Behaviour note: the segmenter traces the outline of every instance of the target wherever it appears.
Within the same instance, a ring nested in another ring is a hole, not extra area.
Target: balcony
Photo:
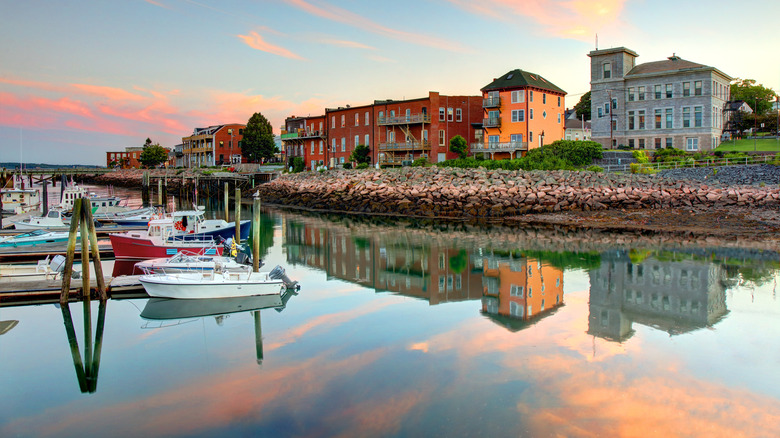
[[[377,117],[377,124],[381,126],[392,125],[410,124],[427,123],[431,123],[431,118],[429,114],[422,113],[420,114],[415,114],[407,116],[387,117]]]
[[[486,152],[490,153],[501,152],[508,152],[510,153],[518,151],[528,151],[528,142],[505,142],[503,143],[473,143],[469,146],[472,153],[479,152]]]
[[[299,134],[297,132],[293,132],[291,133],[283,133],[279,136],[283,140],[293,139],[298,138]]]
[[[429,141],[417,142],[411,142],[395,143],[383,143],[379,144],[379,151],[422,151],[431,149],[431,145]]]
[[[500,97],[490,97],[488,98],[484,98],[483,101],[483,108],[496,108],[500,106]]]
[[[299,131],[298,135],[299,137],[304,139],[311,138],[325,138],[325,132],[323,131],[316,130],[313,130],[309,131]]]
[[[501,125],[501,119],[498,117],[490,117],[492,118],[487,118],[483,119],[483,127],[487,128],[500,127]]]

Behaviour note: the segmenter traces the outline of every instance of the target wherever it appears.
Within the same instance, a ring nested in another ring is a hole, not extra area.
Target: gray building
[[[614,149],[621,145],[641,149],[656,149],[672,147],[689,151],[711,150],[719,145],[724,126],[723,108],[729,97],[729,88],[732,78],[715,68],[685,60],[673,55],[666,60],[636,64],[637,53],[624,47],[591,51],[588,55],[591,59],[591,82],[592,140],[601,143],[605,149]]]

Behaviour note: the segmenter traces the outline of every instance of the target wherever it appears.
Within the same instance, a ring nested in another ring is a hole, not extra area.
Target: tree
[[[578,119],[582,118],[584,116],[585,120],[591,120],[591,92],[589,91],[582,95],[578,103],[574,106]]]
[[[157,143],[153,144],[151,140],[147,138],[142,151],[139,157],[139,160],[142,165],[146,167],[156,167],[161,164],[168,161],[169,150],[161,146]]]
[[[270,122],[260,113],[254,113],[249,120],[244,130],[241,146],[242,155],[246,158],[248,162],[257,162],[263,159],[269,159],[273,157],[277,149],[274,140],[274,136]]]
[[[465,158],[468,152],[467,143],[465,139],[461,135],[456,135],[450,139],[449,146],[449,150],[454,153],[458,154],[459,158]]]
[[[737,78],[730,84],[730,99],[733,101],[745,101],[753,110],[757,115],[762,115],[771,109],[772,102],[776,99],[777,95],[771,88],[767,88],[760,84],[756,85],[756,81],[752,79],[741,79]]]
[[[371,159],[370,152],[370,148],[366,145],[357,145],[349,157],[349,161],[353,161],[359,164],[365,163],[370,165]]]

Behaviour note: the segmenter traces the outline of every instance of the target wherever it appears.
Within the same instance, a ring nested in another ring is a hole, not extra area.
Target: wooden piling
[[[225,212],[224,220],[229,223],[229,183],[225,181],[224,186],[224,214]]]
[[[69,231],[69,235],[66,253],[66,258],[61,291],[60,302],[63,305],[68,303],[68,298],[70,287],[71,278],[73,270],[73,265],[79,220],[81,216],[82,198],[74,200],[73,213]]]
[[[48,191],[48,181],[44,180],[43,182],[42,189],[42,213],[44,217],[47,216],[49,210]]]
[[[96,278],[98,298],[103,302],[107,299],[105,281],[100,258],[100,253],[92,213],[90,208],[82,209],[85,214],[83,219],[87,223],[89,244],[91,250],[95,274]],[[82,269],[88,271],[90,270],[88,264],[84,269],[84,262],[85,258],[82,253]],[[86,239],[82,233],[82,240],[86,240]]]
[[[237,187],[235,190],[235,241],[237,245],[241,243],[240,219],[241,197],[241,189]]]
[[[255,329],[256,349],[256,359],[258,364],[262,364],[264,358],[262,337],[261,320],[260,310],[252,311],[253,315]]]
[[[162,179],[158,178],[158,189],[157,187],[158,193],[158,205],[163,205],[163,201],[162,196],[163,198],[162,191]]]
[[[142,203],[143,207],[150,207],[149,184],[149,175],[148,171],[144,171],[142,175]]]
[[[260,224],[261,218],[260,211],[261,203],[260,199],[255,199],[253,205],[253,217],[251,225],[252,235],[252,252],[253,272],[259,272],[260,254],[259,256],[260,248]]]
[[[81,214],[78,216],[74,215],[71,220],[80,222],[81,250],[81,255],[82,271],[81,275],[82,281],[82,293],[85,299],[89,299],[91,295],[90,286],[90,277],[89,266],[90,256],[89,249],[88,228],[86,219],[86,212],[91,209],[90,200],[82,198]]]

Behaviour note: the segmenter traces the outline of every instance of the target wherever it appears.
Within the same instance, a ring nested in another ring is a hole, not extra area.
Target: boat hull
[[[201,239],[205,237],[212,237],[218,240],[218,238],[226,239],[231,238],[235,238],[236,233],[235,229],[235,225],[230,225],[223,228],[195,233],[187,234],[177,234],[170,239],[185,240],[194,240]],[[240,236],[242,241],[245,241],[249,236],[252,221],[246,220],[240,222]]]
[[[163,245],[158,245],[150,239],[133,237],[120,234],[110,234],[109,236],[116,259],[133,260],[143,260],[156,258],[169,257],[185,250],[192,253],[202,255],[222,255],[223,247],[210,242],[194,241],[181,241],[167,242]]]
[[[145,275],[138,279],[151,297],[184,299],[203,299],[241,297],[265,295],[280,295],[284,286],[282,280],[270,280],[267,273],[252,273],[248,275],[238,275],[236,280],[231,280],[231,274],[213,273],[179,273],[181,274]]]
[[[141,313],[141,317],[148,320],[160,320],[183,319],[251,311],[282,306],[283,302],[280,294],[254,296],[206,299],[184,299],[150,298]]]

